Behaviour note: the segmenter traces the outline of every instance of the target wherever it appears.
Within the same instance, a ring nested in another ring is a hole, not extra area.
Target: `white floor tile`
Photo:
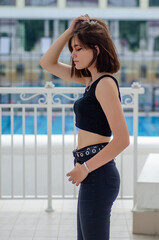
[[[77,200],[73,200],[67,199],[69,200],[64,201],[63,205],[63,209],[68,209],[73,210],[73,211],[77,209]]]
[[[26,225],[22,224],[15,224],[13,228],[13,230],[23,230],[30,231],[31,229],[31,231],[35,230],[36,225],[35,227],[35,225],[27,224],[28,225],[24,224]]]
[[[40,216],[40,218],[44,219],[42,218],[49,219],[55,219],[60,217],[62,213],[62,211],[60,212],[55,211],[50,213],[50,212],[41,211]]]
[[[111,232],[119,232],[128,231],[128,229],[126,225],[114,225],[112,224],[110,228]]]
[[[22,219],[24,220],[20,219],[17,219],[16,223],[17,225],[21,225],[23,222],[23,225],[30,225],[31,223],[32,226],[36,226],[37,225],[37,221],[39,220],[35,219],[30,219],[30,222],[29,219]]]
[[[5,218],[0,218],[0,225],[11,225],[15,223],[16,219],[17,218],[4,217]]]
[[[9,230],[1,230],[0,233],[0,240],[2,236],[2,238],[5,237],[9,237],[9,235],[11,231]]]
[[[23,237],[19,236],[21,237],[15,236],[17,237],[10,237],[9,240],[32,240],[34,238],[30,237]]]
[[[17,237],[21,238],[19,237],[25,238],[23,237],[27,238],[26,237],[28,238],[31,237],[29,238],[33,237],[34,233],[34,230],[19,229],[13,229],[13,231],[11,233],[10,237],[15,237],[13,238]]]
[[[124,238],[122,239],[126,238],[129,238],[130,236],[129,237],[129,232],[127,231],[111,231],[110,233],[110,237],[113,238]]]
[[[117,219],[119,218],[111,218],[110,223],[111,221],[111,225],[120,225],[118,226],[126,225],[126,220],[123,218],[119,219],[121,218]]]
[[[76,240],[78,238],[75,237],[71,238],[73,237],[59,237],[58,240]]]
[[[127,238],[123,237],[125,238],[121,237],[121,239],[119,235],[118,237],[113,238],[115,237],[111,238],[109,239],[111,240],[131,240],[131,238]]]
[[[62,213],[60,223],[62,225],[71,225],[69,224],[73,225],[76,224],[77,218],[77,217],[76,213]]]
[[[36,230],[34,237],[35,239],[35,237],[38,238],[42,237],[42,238],[46,237],[47,238],[53,238],[58,237],[58,234],[59,230],[58,226],[56,227],[57,226],[53,226],[53,228],[48,230],[49,229],[45,230]]]
[[[59,225],[55,225],[49,224],[50,225],[46,224],[48,225],[38,225],[36,228],[37,233],[39,230],[50,230],[51,231],[55,228],[59,227]]]
[[[58,216],[46,216],[44,217],[40,216],[38,223],[39,228],[41,225],[59,225],[60,221],[60,215]]]
[[[0,240],[76,240],[77,231],[76,227],[77,221],[76,210],[77,212],[77,200],[53,200],[53,207],[54,211],[50,213],[46,212],[47,204],[47,200],[2,200],[0,204]],[[132,234],[132,212],[133,200],[117,200],[113,206],[111,217],[111,226],[110,230],[111,238],[110,240],[159,240],[159,236],[135,235]]]
[[[59,234],[59,238],[62,237],[66,237],[67,238],[72,237],[72,238],[76,236],[77,234],[76,226],[68,225],[61,225],[60,227]]]
[[[58,240],[58,238],[56,236],[55,238],[53,237],[50,238],[49,236],[49,238],[45,237],[36,237],[31,240]],[[70,238],[69,240],[71,240]],[[18,240],[18,239],[17,238],[17,240]]]
[[[3,230],[8,230],[9,231],[13,229],[14,224],[9,224],[11,225],[7,224],[2,224],[4,225],[0,224],[0,231]],[[1,239],[0,238],[0,240],[1,240]]]

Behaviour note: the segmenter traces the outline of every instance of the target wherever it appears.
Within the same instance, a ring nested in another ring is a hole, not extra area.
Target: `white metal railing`
[[[23,193],[21,197],[22,199],[28,198],[26,195],[26,166],[27,162],[26,157],[27,157],[25,145],[26,145],[25,117],[27,109],[32,110],[34,118],[34,149],[35,147],[34,156],[34,183],[35,189],[33,198],[35,199],[39,198],[37,191],[37,168],[38,164],[37,143],[37,118],[39,109],[44,109],[47,119],[47,168],[46,172],[47,176],[47,192],[46,197],[48,200],[48,206],[47,211],[52,211],[52,199],[53,195],[52,190],[52,147],[52,119],[53,111],[56,111],[60,109],[62,117],[62,186],[62,192],[61,197],[66,198],[64,191],[65,160],[65,154],[64,150],[65,144],[65,118],[66,110],[70,112],[73,107],[73,102],[80,97],[78,96],[84,92],[84,88],[78,87],[66,88],[60,87],[56,88],[51,82],[47,82],[45,87],[23,88],[1,88],[0,91],[1,96],[5,94],[19,95],[19,99],[15,102],[8,104],[0,102],[0,198],[4,198],[2,191],[2,149],[2,115],[6,114],[6,112],[10,115],[11,129],[11,134],[8,136],[11,136],[10,157],[11,162],[10,167],[11,175],[10,179],[11,187],[11,193],[9,198],[16,199],[15,195],[14,182],[14,120],[15,110],[20,112],[22,117],[22,164],[21,173],[23,177],[23,184],[22,189]],[[138,152],[137,146],[138,126],[138,95],[144,93],[144,89],[140,87],[137,83],[134,83],[131,88],[119,88],[122,96],[122,105],[123,109],[133,109],[133,134],[134,138],[133,153],[134,175],[133,179],[134,183],[134,204],[136,201],[136,191]],[[76,146],[76,128],[74,127],[73,135],[74,147]],[[121,197],[123,198],[123,185],[121,180]],[[70,102],[62,102],[62,98]],[[76,197],[76,190],[74,190],[74,197]],[[30,101],[35,101],[32,103],[27,103]],[[123,169],[121,160],[121,170]],[[121,156],[122,159],[122,153]]]

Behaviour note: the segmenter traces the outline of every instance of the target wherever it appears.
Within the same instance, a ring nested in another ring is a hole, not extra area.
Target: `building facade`
[[[44,85],[44,82],[52,79],[56,80],[55,76],[49,74],[41,69],[39,62],[42,55],[56,38],[69,26],[73,18],[87,13],[92,17],[102,18],[108,25],[119,56],[121,64],[121,68],[117,75],[120,85],[124,86],[128,86],[134,81],[153,86],[156,90],[159,86],[159,1],[157,0],[104,0],[0,0],[0,86],[25,85]],[[70,54],[66,46],[62,52],[60,60],[66,63],[70,63]],[[159,102],[158,96],[155,96],[155,102]]]

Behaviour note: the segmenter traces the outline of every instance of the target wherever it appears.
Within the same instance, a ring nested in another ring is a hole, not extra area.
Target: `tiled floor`
[[[0,240],[76,240],[76,208],[77,200],[53,200],[53,204],[54,212],[48,214],[45,210],[47,206],[47,200],[0,200]],[[114,205],[112,212],[111,221],[111,240],[148,240],[159,239],[159,236],[154,237],[150,236],[138,235],[132,235],[132,215],[131,211],[133,202],[130,200],[117,200]]]

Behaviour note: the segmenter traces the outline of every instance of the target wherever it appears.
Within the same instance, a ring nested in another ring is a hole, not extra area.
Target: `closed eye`
[[[80,49],[76,49],[76,51],[80,51],[82,48],[78,48]]]

